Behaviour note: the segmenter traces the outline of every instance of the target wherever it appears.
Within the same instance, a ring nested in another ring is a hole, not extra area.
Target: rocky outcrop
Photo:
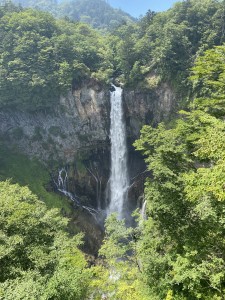
[[[145,88],[138,88],[134,89],[128,88],[124,88],[123,98],[127,132],[127,142],[129,150],[129,156],[128,165],[130,177],[130,187],[128,193],[129,202],[128,205],[128,210],[133,211],[137,206],[141,207],[143,198],[141,200],[144,190],[144,184],[146,177],[150,175],[146,168],[146,166],[140,153],[137,153],[132,145],[135,140],[139,138],[142,126],[146,124],[156,125],[162,121],[170,118],[173,112],[175,112],[176,102],[176,95],[175,93],[168,83],[158,83],[155,74],[151,74],[148,79],[152,83],[157,83],[147,89]]]
[[[139,89],[141,88],[133,89],[124,89],[124,100],[125,112],[127,128],[127,134],[129,138],[133,141],[139,137],[140,131],[143,125],[148,124],[155,125],[163,120],[168,119],[175,110],[176,100],[176,95],[175,93],[168,83],[162,83],[151,89]]]
[[[6,143],[10,145],[14,144],[24,153],[31,157],[36,157],[45,163],[51,160],[62,161],[66,163],[72,163],[79,153],[91,149],[98,148],[107,144],[109,139],[109,122],[110,102],[108,89],[105,89],[95,82],[90,82],[85,84],[80,88],[68,93],[66,96],[61,96],[59,105],[55,107],[48,113],[41,111],[34,113],[19,111],[8,110],[0,111],[0,133]]]

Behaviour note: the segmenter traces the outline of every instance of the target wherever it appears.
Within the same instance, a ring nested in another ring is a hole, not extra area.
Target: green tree
[[[205,52],[204,55],[198,57],[196,61],[195,65],[192,69],[192,74],[191,78],[194,84],[196,98],[193,104],[193,107],[206,111],[216,116],[224,115],[225,113],[224,107],[225,91],[225,69],[224,65],[225,61],[225,45],[221,46],[218,46]]]
[[[120,10],[112,8],[106,1],[100,0],[71,0],[69,1],[63,1],[59,4],[58,9],[58,15],[62,16],[66,16],[70,19],[74,21],[78,21],[87,23],[91,25],[92,27],[97,28],[103,30],[112,30],[119,26],[125,22],[133,23],[134,19],[130,15]]]
[[[103,82],[107,82],[112,73],[112,67],[110,63],[106,62],[108,58],[108,49],[101,35],[85,24],[73,23],[63,20],[56,20],[49,14],[42,12],[28,9],[22,11],[5,13],[0,19],[0,36],[2,42],[0,46],[0,91],[1,95],[0,104],[1,107],[17,107],[17,109],[23,109],[33,111],[50,109],[59,103],[60,95],[67,93],[71,89],[77,88],[83,81],[92,77]]]
[[[116,214],[112,214],[106,221],[105,226],[106,230],[103,244],[99,252],[100,256],[104,259],[104,264],[93,268],[93,277],[92,284],[94,299],[101,299],[103,294],[110,299],[143,300],[149,299],[147,294],[146,287],[140,280],[140,274],[138,262],[135,255],[136,251],[136,246],[134,237],[135,231],[131,228],[126,228],[124,220],[118,220]]]
[[[196,56],[202,54],[206,49],[210,49],[215,45],[220,45],[224,40],[224,5],[221,1],[207,0],[191,0],[176,3],[170,10],[160,13],[154,13],[150,11],[140,20],[137,25],[125,24],[119,27],[110,34],[120,37],[117,48],[118,66],[125,77],[125,84],[129,84],[136,85],[143,80],[149,72],[154,71],[164,80],[170,81],[173,87],[187,95],[187,88],[184,92],[184,85],[190,89],[190,85],[187,79],[190,74],[190,68],[193,66]]]
[[[169,298],[176,299],[224,299],[225,287],[225,279],[224,267],[225,263],[223,234],[224,230],[224,202],[225,198],[224,185],[225,177],[224,172],[225,162],[224,131],[225,133],[224,115],[221,108],[219,115],[217,105],[213,100],[217,96],[223,98],[224,88],[220,75],[223,70],[223,46],[219,46],[207,52],[197,60],[196,65],[193,69],[194,75],[192,79],[204,88],[197,91],[208,97],[195,100],[189,113],[182,110],[180,118],[171,129],[162,124],[155,128],[146,125],[142,130],[140,140],[135,143],[136,148],[145,154],[148,168],[152,173],[152,177],[146,181],[145,196],[147,200],[147,213],[148,217],[138,243],[139,255],[143,268],[143,277],[155,295],[155,299]],[[219,86],[219,91],[214,87]]]
[[[0,295],[2,299],[85,299],[89,282],[89,274],[86,268],[86,263],[83,255],[78,248],[81,242],[81,235],[70,237],[66,232],[66,228],[68,220],[60,216],[59,212],[55,209],[47,210],[46,205],[30,192],[28,188],[6,182],[0,182],[0,201],[1,205],[0,224],[0,237],[1,241],[0,254]]]

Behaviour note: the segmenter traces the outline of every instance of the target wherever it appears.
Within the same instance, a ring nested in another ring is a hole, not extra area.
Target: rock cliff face
[[[54,179],[57,179],[57,168],[66,167],[68,172],[68,189],[79,197],[83,203],[104,208],[106,198],[105,193],[110,171],[110,143],[109,138],[110,128],[110,95],[109,88],[93,81],[83,82],[83,86],[60,98],[60,103],[50,113],[42,112],[31,113],[19,111],[7,110],[0,111],[0,136],[8,146],[14,146],[30,157],[36,157],[48,167]],[[135,153],[132,147],[132,142],[139,137],[139,131],[144,124],[155,124],[169,116],[174,109],[175,103],[175,95],[167,83],[163,83],[156,88],[148,91],[125,89],[123,94],[129,153],[129,168],[131,181],[130,196],[132,208],[137,203],[137,199],[143,190],[143,186],[145,166],[140,155]]]
[[[135,140],[139,138],[142,126],[146,124],[156,125],[160,122],[169,118],[175,110],[176,104],[176,95],[168,83],[162,83],[149,90],[143,89],[124,89],[124,106],[127,131],[127,136],[129,151],[129,165],[130,183],[129,196],[130,210],[134,209],[138,204],[140,206],[142,202],[141,195],[143,195],[144,183],[147,176],[149,176],[149,172],[146,171],[146,167],[142,157],[139,153],[135,152],[132,145]],[[149,78],[154,81],[154,75]]]
[[[140,130],[144,124],[148,124],[155,125],[163,120],[169,118],[171,114],[175,111],[176,101],[176,96],[174,92],[168,83],[161,83],[157,87],[147,90],[135,89],[137,90],[129,89],[125,89],[124,91],[125,113],[126,117],[127,129],[127,133],[128,137],[132,140],[139,138]]]
[[[31,157],[36,157],[42,161],[47,162],[50,160],[60,160],[70,164],[81,150],[99,148],[100,144],[108,144],[109,126],[109,119],[110,105],[109,92],[96,83],[90,82],[73,92],[69,92],[67,96],[60,97],[60,104],[53,108],[50,113],[39,112],[35,113],[8,110],[0,111],[0,132],[6,142],[11,145],[14,144],[23,152]]]

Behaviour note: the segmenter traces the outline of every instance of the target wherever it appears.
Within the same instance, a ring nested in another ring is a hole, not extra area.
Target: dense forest
[[[52,13],[56,17],[65,17],[73,21],[78,21],[86,23],[90,25],[95,28],[103,30],[111,30],[127,22],[132,22],[136,20],[128,14],[119,9],[114,9],[104,0],[65,0],[61,1],[51,0],[40,0],[36,1],[32,0],[14,0],[13,3],[22,5],[24,7],[28,7],[46,11]]]
[[[223,300],[225,296],[225,247],[224,243],[225,223],[225,122],[225,2],[213,0],[186,0],[175,4],[172,9],[161,13],[149,11],[137,23],[127,21],[104,33],[77,21],[76,12],[65,6],[74,16],[68,15],[68,19],[55,18],[49,13],[8,3],[0,7],[0,108],[30,111],[49,111],[58,103],[60,95],[79,86],[85,80],[95,80],[106,86],[110,84],[110,79],[115,78],[122,86],[149,91],[164,81],[170,82],[177,94],[177,110],[175,119],[153,126],[145,125],[138,140],[134,144],[135,149],[143,154],[150,176],[146,179],[144,197],[146,204],[145,216],[141,216],[137,209],[134,213],[136,226],[126,227],[125,220],[118,220],[114,213],[105,220],[105,237],[97,260],[91,263],[81,250],[82,234],[72,235],[67,225],[69,220],[61,215],[57,209],[51,209],[27,188],[4,180],[0,184],[0,201],[1,205],[0,224],[0,299],[57,299],[180,300]],[[4,160],[0,150],[0,163]],[[87,22],[95,25],[96,19]],[[1,170],[0,166],[0,178],[4,179]],[[0,146],[5,142],[0,138]]]
[[[1,17],[0,34],[2,42],[1,45],[1,73],[0,77],[1,101],[1,106],[18,105],[22,108],[32,109],[45,108],[51,107],[59,98],[59,94],[65,92],[72,86],[79,85],[80,81],[91,76],[97,78],[106,74],[111,73],[110,59],[107,59],[108,53],[108,49],[105,45],[102,36],[87,25],[82,23],[73,23],[62,20],[55,20],[50,14],[29,9],[25,10],[9,5],[6,14],[4,8],[0,11]],[[105,61],[109,61],[107,66]]]

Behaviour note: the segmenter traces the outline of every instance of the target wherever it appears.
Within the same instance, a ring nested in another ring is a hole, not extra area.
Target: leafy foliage
[[[210,48],[215,45],[220,45],[224,40],[224,24],[225,20],[224,13],[224,5],[222,1],[206,0],[187,0],[175,4],[173,8],[165,12],[159,13],[148,11],[144,17],[139,20],[138,24],[125,24],[115,30],[112,34],[115,38],[114,42],[117,50],[118,68],[125,78],[120,78],[128,85],[137,85],[138,81],[142,83],[141,87],[148,88],[146,80],[147,75],[152,71],[156,72],[160,76],[162,80],[167,80],[173,84],[177,89],[183,90],[182,85],[188,87],[189,84],[187,79],[189,75],[189,70],[193,65],[196,55],[202,54],[205,50]],[[124,61],[124,57],[128,58]]]
[[[84,258],[78,247],[81,241],[80,234],[70,239],[66,231],[67,219],[61,217],[56,209],[48,210],[43,202],[39,201],[36,196],[31,193],[27,187],[21,187],[5,182],[0,182],[0,200],[1,204],[0,227],[0,237],[1,241],[0,254],[0,265],[1,269],[0,282],[0,291],[2,299],[29,299],[33,298],[38,299],[85,299],[87,289],[89,274],[85,269],[86,263]]]
[[[168,129],[162,125],[155,129],[148,126],[143,127],[140,140],[135,143],[137,149],[143,152],[146,157],[146,162],[153,175],[153,179],[149,179],[146,183],[145,194],[148,201],[148,219],[145,224],[145,228],[140,240],[140,255],[142,259],[145,276],[148,283],[153,289],[159,299],[171,295],[172,299],[222,299],[225,291],[224,272],[224,243],[223,239],[224,225],[224,202],[225,198],[224,183],[225,150],[224,146],[225,126],[223,118],[217,118],[223,116],[222,104],[219,116],[215,100],[215,93],[219,99],[223,99],[224,90],[221,77],[222,72],[216,70],[223,70],[224,46],[220,46],[206,52],[203,56],[197,59],[196,65],[193,69],[194,76],[192,78],[198,86],[203,86],[198,91],[209,98],[195,99],[191,112],[181,112],[182,118],[178,120],[175,127]],[[219,89],[214,88],[218,85]]]
[[[99,252],[101,256],[105,258],[106,265],[97,266],[93,268],[93,276],[91,285],[94,290],[94,299],[102,299],[102,295],[110,299],[143,300],[149,299],[145,285],[141,282],[139,274],[139,266],[135,254],[136,250],[135,249],[136,245],[133,236],[135,233],[132,228],[126,228],[124,220],[118,220],[116,214],[112,214],[106,221],[105,225],[106,231],[105,240],[104,238],[103,244]],[[134,256],[130,256],[132,252]]]
[[[223,2],[212,0],[197,1],[191,0],[177,3],[172,9],[162,13],[156,13],[149,11],[138,23],[126,22],[120,22],[108,33],[102,36],[87,25],[60,20],[56,21],[50,14],[30,10],[20,11],[22,9],[8,5],[1,10],[0,27],[0,35],[2,42],[0,49],[0,64],[1,68],[0,77],[1,104],[5,106],[17,105],[30,110],[47,109],[58,103],[60,94],[65,93],[69,88],[78,86],[84,80],[91,77],[107,83],[113,77],[118,77],[120,81],[127,85],[150,89],[156,87],[147,80],[152,72],[157,75],[157,84],[162,80],[167,80],[186,96],[191,87],[187,79],[190,74],[189,70],[193,65],[195,58],[214,45],[220,45],[224,40],[224,9]],[[79,1],[61,3],[62,15],[70,16],[74,20],[99,25],[108,13],[109,5],[103,1]],[[21,3],[26,6],[33,5],[45,9],[44,4],[38,2],[32,3]],[[54,1],[50,1],[45,4],[55,6]],[[83,11],[83,19],[78,11]],[[187,88],[183,89],[184,83]],[[29,56],[29,60],[24,59]]]
[[[0,277],[0,294],[3,299],[25,299],[29,295],[34,298],[47,299],[84,299],[87,295],[95,299],[106,297],[110,299],[203,300],[223,300],[225,292],[224,224],[225,198],[224,184],[225,180],[225,146],[224,99],[225,95],[224,74],[225,46],[221,45],[224,40],[224,1],[204,0],[188,0],[177,4],[169,11],[157,14],[150,12],[137,24],[122,24],[104,38],[85,24],[56,20],[48,14],[31,10],[22,10],[9,5],[0,10],[0,88],[1,94],[0,107],[14,106],[31,110],[46,109],[56,103],[60,94],[71,88],[77,88],[84,79],[92,77],[106,82],[113,75],[129,86],[139,81],[149,88],[146,78],[152,72],[157,75],[154,85],[158,84],[159,78],[168,80],[178,87],[183,83],[186,91],[192,83],[186,83],[191,72],[195,98],[187,111],[181,111],[179,118],[172,127],[161,124],[156,128],[144,126],[135,147],[144,154],[147,166],[152,175],[145,183],[145,197],[147,201],[147,220],[140,222],[137,228],[126,228],[124,222],[112,215],[106,222],[106,235],[100,253],[105,262],[92,268],[91,289],[87,289],[90,273],[86,269],[84,258],[78,249],[80,237],[70,239],[65,232],[66,221],[54,210],[47,211],[44,205],[25,188],[20,188],[7,182],[0,183],[0,200],[2,209],[0,216],[0,264],[3,271]],[[14,136],[21,135],[19,130]]]
[[[22,11],[5,13],[0,19],[0,36],[2,42],[0,48],[0,89],[1,95],[0,106],[13,106],[18,108],[30,110],[47,109],[58,103],[60,94],[65,93],[68,89],[77,87],[84,80],[92,75],[97,78],[99,69],[103,75],[105,71],[110,73],[110,64],[105,65],[104,60],[107,52],[102,37],[87,25],[83,24],[75,24],[65,21],[57,21],[50,15],[43,12],[31,10],[26,10]]]
[[[225,58],[225,49],[224,45],[216,47],[205,52],[204,55],[198,57],[195,65],[192,70],[192,74],[191,78],[194,84],[195,92],[197,97],[193,103],[194,107],[202,109],[216,116],[224,115],[225,112],[224,107],[224,101],[225,93],[224,95],[225,87],[225,70],[224,66]]]

